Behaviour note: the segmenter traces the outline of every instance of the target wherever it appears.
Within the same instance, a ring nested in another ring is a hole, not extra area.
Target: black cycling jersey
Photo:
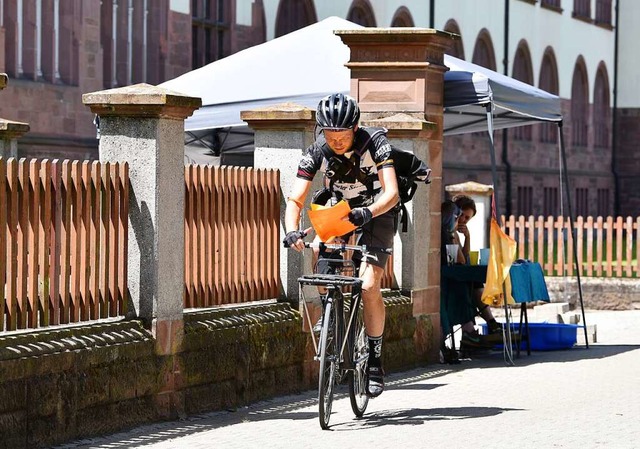
[[[351,208],[371,205],[382,191],[377,171],[387,167],[393,167],[393,163],[391,146],[386,137],[386,128],[361,128],[356,129],[353,148],[343,156],[333,155],[322,134],[318,138],[305,152],[298,166],[297,177],[310,181],[314,178],[315,174],[319,171],[332,183],[332,196],[335,201],[346,200]],[[346,170],[334,170],[334,162],[329,159],[334,159],[342,161],[348,166]],[[357,172],[349,169],[356,168]]]

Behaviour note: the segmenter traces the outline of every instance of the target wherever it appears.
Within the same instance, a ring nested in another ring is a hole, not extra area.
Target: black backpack
[[[426,163],[410,152],[392,146],[392,157],[396,173],[400,200],[396,210],[403,215],[400,220],[402,227],[402,232],[406,232],[408,227],[407,218],[407,212],[405,204],[411,201],[420,183],[429,184],[431,172]],[[354,164],[345,157],[336,155],[325,142],[319,142],[327,162],[327,172],[332,171],[332,176],[329,176],[330,182],[329,189],[324,189],[315,194],[312,202],[325,204],[332,192],[333,183],[336,179],[349,174],[353,174],[363,184],[372,189],[365,181],[366,177]],[[386,134],[387,130],[383,128],[359,128],[367,133],[366,138],[355,142],[357,146],[354,150],[358,155],[363,154],[374,137],[380,134]]]
[[[411,153],[392,146],[392,156],[397,178],[399,196],[400,200],[399,205],[399,211],[402,215],[399,222],[402,226],[402,232],[406,232],[408,227],[407,212],[405,204],[411,201],[420,183],[430,184],[431,170],[426,163]]]

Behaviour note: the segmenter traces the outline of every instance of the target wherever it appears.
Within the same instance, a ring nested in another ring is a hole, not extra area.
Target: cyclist
[[[298,165],[297,177],[287,202],[285,217],[285,245],[300,251],[304,249],[303,233],[298,230],[301,211],[315,174],[322,171],[333,205],[344,198],[352,209],[346,218],[357,227],[358,244],[373,247],[367,254],[355,254],[353,260],[360,264],[359,276],[363,281],[362,292],[365,326],[369,341],[368,377],[367,394],[372,397],[380,395],[384,389],[384,372],[381,359],[382,351],[382,339],[385,321],[385,307],[380,289],[381,279],[389,255],[374,248],[391,248],[396,228],[396,218],[395,207],[398,202],[398,187],[389,143],[384,129],[359,127],[360,109],[355,99],[347,95],[337,93],[325,97],[319,102],[316,113],[316,121],[321,132],[315,142],[305,151]]]

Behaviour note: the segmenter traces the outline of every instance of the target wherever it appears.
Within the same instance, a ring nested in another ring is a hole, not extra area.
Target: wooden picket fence
[[[394,275],[393,266],[394,263],[392,254],[387,261],[384,273],[381,279],[381,288],[397,288],[397,283]]]
[[[392,289],[397,288],[397,282],[394,273],[393,268],[394,262],[392,253],[388,259],[385,267],[384,272],[381,278],[381,288],[386,289]],[[344,255],[344,259],[349,260],[352,258],[353,252],[348,250]],[[357,242],[355,234],[353,235],[347,244],[356,245]],[[349,289],[345,288],[345,291],[350,291]]]
[[[581,276],[638,278],[640,271],[639,245],[640,237],[640,217],[585,217],[577,217],[574,223],[577,245],[577,257]],[[573,252],[574,242],[567,218],[557,217],[511,216],[507,219],[503,216],[502,221],[507,234],[518,242],[518,258],[524,258],[541,263],[546,276],[575,276]]]
[[[13,330],[84,321],[123,315],[126,311],[127,273],[128,198],[129,186],[128,165],[124,163],[109,163],[49,160],[0,159],[0,277],[0,305],[4,312],[0,314],[0,330]]]
[[[280,206],[279,171],[238,167],[216,167],[200,165],[185,166],[185,278],[184,307],[189,308],[248,302],[279,297],[280,288],[279,261],[280,242],[279,235]]]

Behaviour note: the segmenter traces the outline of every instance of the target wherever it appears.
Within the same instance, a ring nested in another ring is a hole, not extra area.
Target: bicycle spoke
[[[348,381],[352,408],[357,417],[362,416],[367,406],[369,398],[366,394],[368,351],[368,340],[364,331],[363,312],[359,294],[362,286],[362,280],[352,276],[338,275],[332,273],[316,273],[298,278],[300,285],[313,285],[324,289],[322,320],[322,328],[319,334],[316,357],[319,362],[318,386],[319,420],[322,429],[328,429],[332,408],[334,389],[338,383]],[[351,301],[355,301],[355,314],[351,309],[347,312],[343,288],[351,288]],[[308,311],[306,317],[310,323]],[[341,247],[340,251],[346,250]]]
[[[336,332],[336,325],[335,310],[332,305],[332,301],[327,301],[324,312],[323,325],[320,338],[320,359],[319,382],[319,416],[320,424],[323,429],[328,429],[332,405],[336,371],[338,362],[337,345],[335,340]]]
[[[362,417],[367,407],[369,398],[366,393],[366,378],[368,355],[368,340],[365,332],[363,318],[363,312],[359,307],[351,334],[351,346],[353,349],[353,356],[354,368],[349,374],[349,393],[352,410],[357,417]]]

